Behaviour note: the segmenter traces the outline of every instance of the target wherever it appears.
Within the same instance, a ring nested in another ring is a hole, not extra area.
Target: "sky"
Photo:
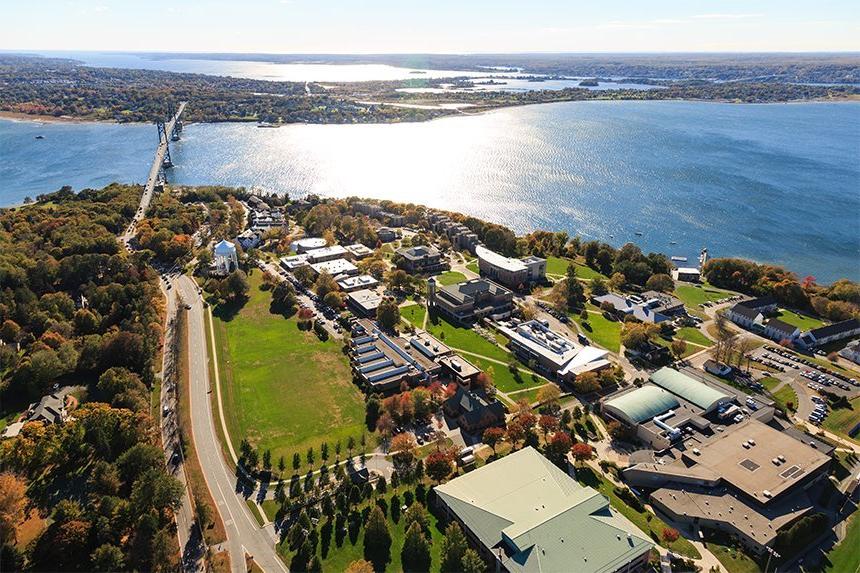
[[[280,53],[468,53],[491,52],[655,52],[860,51],[860,0],[847,0],[429,0],[0,0],[1,31],[0,50],[85,50]]]

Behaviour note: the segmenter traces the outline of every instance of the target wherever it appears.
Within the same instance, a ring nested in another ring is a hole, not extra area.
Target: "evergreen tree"
[[[478,553],[471,548],[466,550],[463,556],[461,568],[462,573],[486,573],[487,568],[484,562]]]
[[[441,550],[441,573],[459,573],[462,569],[462,563],[463,557],[468,547],[466,538],[459,524],[455,522],[451,522],[445,530],[445,535],[442,541]]]
[[[413,522],[409,526],[406,532],[403,548],[401,554],[402,565],[405,572],[424,572],[429,571],[430,565],[430,545],[419,523]]]
[[[364,541],[364,557],[372,563],[377,571],[383,570],[390,559],[390,552],[392,540],[385,517],[378,506],[374,506],[368,518],[366,526]]]

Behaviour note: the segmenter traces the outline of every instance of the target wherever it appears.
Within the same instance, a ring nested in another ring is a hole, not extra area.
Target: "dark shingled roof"
[[[754,320],[761,314],[759,310],[747,306],[742,303],[738,303],[733,307],[730,312],[738,314],[747,318],[750,320]]]
[[[853,330],[860,328],[860,320],[854,318],[847,320],[810,330],[810,333],[817,339],[825,338],[837,334]]]
[[[764,307],[771,306],[776,304],[776,300],[772,296],[768,295],[766,296],[757,298],[739,302],[738,304],[752,309],[756,309]]]
[[[790,335],[794,333],[797,329],[797,327],[775,318],[767,321],[766,326],[779,332],[783,334]]]

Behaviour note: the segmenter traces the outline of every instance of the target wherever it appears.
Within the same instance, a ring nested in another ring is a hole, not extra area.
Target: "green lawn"
[[[415,304],[402,307],[400,309],[401,318],[411,323],[416,327],[421,328],[426,314],[426,307],[422,304]]]
[[[319,544],[319,554],[321,558],[323,571],[332,572],[345,571],[350,563],[356,560],[364,559],[364,538],[365,528],[363,522],[353,544],[348,533],[337,546],[336,534],[332,532],[331,541],[327,551],[324,555],[322,538]],[[390,553],[390,560],[384,570],[392,572],[402,572],[401,553],[405,536],[404,526],[405,522],[402,513],[396,523],[392,518],[390,510],[392,494],[385,494],[385,499],[389,509],[387,520],[392,541]],[[430,554],[431,558],[430,569],[431,573],[435,573],[440,570],[441,562],[441,551],[442,539],[444,535],[442,530],[443,524],[439,523],[434,515],[428,512],[428,521],[430,528]],[[291,554],[285,542],[278,545],[278,551],[286,555],[285,561],[289,566]],[[318,527],[318,531],[322,531],[323,526],[327,518],[323,517]],[[403,504],[403,495],[401,491],[400,499]]]
[[[784,408],[790,410],[797,410],[798,398],[796,393],[792,387],[788,384],[786,384],[775,393],[771,395],[775,402]],[[789,402],[794,406],[789,409],[788,405]]]
[[[479,274],[480,270],[479,269],[479,265],[477,259],[471,261],[466,264],[466,268],[473,272],[477,274]]]
[[[698,308],[698,305],[705,302],[711,302],[734,294],[734,293],[705,284],[700,285],[678,284],[675,289],[674,295],[683,302],[688,307],[692,309]]]
[[[782,382],[780,380],[774,377],[768,376],[760,380],[760,383],[764,386],[766,390],[770,392]]]
[[[584,485],[590,486],[598,490],[608,498],[612,507],[627,518],[654,541],[676,553],[697,559],[702,557],[695,547],[683,537],[669,544],[662,540],[662,532],[668,525],[657,516],[647,511],[639,512],[632,508],[614,493],[614,486],[608,479],[586,466],[577,469],[577,479]],[[651,515],[650,521],[647,515]]]
[[[608,279],[607,277],[598,271],[591,268],[583,264],[577,262],[575,263],[576,271],[576,276],[579,278],[589,280],[596,278]],[[566,273],[566,266],[565,271]]]
[[[526,399],[530,404],[534,403],[537,399],[537,394],[541,387],[537,387],[529,390],[509,395],[509,397],[516,402],[518,402],[523,399]]]
[[[427,324],[427,330],[445,344],[453,348],[482,355],[507,363],[511,358],[507,350],[497,346],[485,339],[473,330],[456,326],[439,317],[434,322],[432,318]],[[418,327],[422,325],[413,321],[413,317],[401,315]],[[466,357],[471,361],[472,357]]]
[[[466,359],[486,373],[490,378],[498,389],[505,393],[543,385],[549,382],[545,378],[531,371],[524,365],[518,362],[519,376],[515,377],[510,371],[507,366],[488,360],[469,355],[463,355]],[[521,395],[514,395],[519,398]]]
[[[823,326],[824,322],[820,320],[785,309],[779,309],[777,316],[782,321],[794,326],[797,326],[802,331],[804,331]]]
[[[262,450],[271,449],[273,461],[283,455],[289,460],[294,452],[305,453],[309,447],[317,448],[323,442],[345,441],[350,437],[359,438],[364,429],[364,404],[362,392],[352,383],[347,359],[340,349],[340,344],[332,339],[321,343],[313,333],[299,330],[295,318],[286,319],[269,311],[270,293],[260,290],[261,273],[253,273],[250,278],[250,299],[234,317],[223,316],[216,308],[215,328],[225,415],[231,439],[237,451],[241,438],[246,438]]]
[[[858,547],[860,547],[860,512],[855,511],[848,519],[849,519],[845,538],[828,553],[825,557],[825,564],[822,570],[827,573],[856,573],[860,569]]]
[[[676,331],[676,337],[695,344],[706,347],[711,347],[714,343],[703,334],[698,328],[692,327],[682,327]]]
[[[622,326],[620,322],[608,320],[600,312],[598,308],[588,303],[587,308],[598,312],[588,312],[588,326],[585,326],[578,313],[569,313],[569,316],[577,323],[580,331],[590,340],[596,344],[613,352],[619,352],[620,348],[620,337]]]
[[[547,274],[560,275],[565,275],[568,267],[571,262],[569,259],[559,257],[551,256],[547,258],[546,271]]]
[[[714,535],[713,537],[705,543],[706,548],[711,551],[725,568],[727,573],[760,573],[761,569],[756,561],[745,553],[730,545],[730,541],[725,534]]]
[[[822,425],[826,429],[843,436],[848,437],[848,432],[860,422],[860,397],[857,397],[850,401],[851,408],[834,408],[824,420]]]
[[[435,276],[437,283],[444,286],[456,284],[462,282],[466,281],[466,276],[458,271],[447,271],[443,273]]]

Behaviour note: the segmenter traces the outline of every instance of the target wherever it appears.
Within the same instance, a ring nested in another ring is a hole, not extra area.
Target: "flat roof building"
[[[583,346],[550,329],[547,323],[536,320],[532,320],[520,324],[500,323],[499,330],[509,338],[511,349],[518,358],[528,364],[534,362],[540,372],[560,381],[570,382],[579,374],[602,369],[612,365],[606,358],[608,351],[591,346]]]
[[[410,385],[421,383],[428,384],[438,378],[441,368],[437,363],[418,350],[407,340],[401,337],[385,333],[371,320],[361,319],[353,327],[351,343],[351,360],[353,372],[371,392],[386,392],[398,390],[404,382]]]
[[[676,521],[722,530],[737,536],[747,547],[759,553],[774,542],[780,529],[789,526],[800,517],[812,511],[814,506],[807,491],[825,477],[831,458],[791,432],[779,430],[754,418],[747,418],[743,422],[725,427],[723,432],[681,451],[679,458],[668,464],[638,463],[623,471],[624,480],[633,486],[649,490],[652,503]]]
[[[283,269],[291,272],[301,267],[307,266],[309,265],[306,254],[291,255],[293,256],[282,257],[278,262]]]
[[[535,256],[529,256],[522,259],[511,258],[497,253],[481,245],[477,245],[474,250],[478,258],[478,263],[480,274],[513,289],[519,289],[526,285],[545,280],[546,268],[546,260]]]
[[[491,281],[482,278],[473,279],[452,285],[437,286],[435,279],[431,276],[427,283],[428,287],[427,294],[429,310],[439,312],[453,321],[462,324],[471,324],[483,318],[488,317],[495,320],[501,320],[509,317],[513,307],[513,292]]]
[[[349,255],[354,259],[362,259],[367,257],[373,254],[373,250],[366,246],[359,243],[346,246],[345,248]]]
[[[691,282],[699,282],[701,274],[698,268],[691,267],[679,267],[671,271],[671,275],[674,281]]]
[[[315,249],[306,251],[308,262],[312,264],[333,260],[345,258],[348,254],[348,251],[343,247],[339,245],[334,245],[327,247]]]
[[[316,275],[326,272],[334,277],[345,277],[357,275],[359,274],[359,269],[352,263],[345,259],[334,259],[309,265]]]
[[[374,290],[366,289],[361,289],[347,294],[346,301],[347,306],[356,316],[363,317],[375,317],[377,309],[383,297]]]
[[[510,572],[551,572],[574,571],[581,573],[639,572],[645,569],[652,544],[643,533],[621,518],[600,493],[589,487],[582,486],[532,448],[527,447],[436,487],[437,499],[444,511],[463,526],[469,540],[487,560]]]
[[[347,293],[362,289],[369,289],[378,285],[380,282],[370,275],[360,275],[358,276],[352,276],[340,279],[337,283],[341,290]]]
[[[594,298],[598,305],[605,303],[611,304],[616,313],[625,316],[632,316],[643,322],[658,324],[684,312],[683,302],[673,296],[655,291],[647,291],[639,295],[626,295],[615,293],[609,293]]]
[[[442,253],[434,247],[421,245],[411,247],[402,247],[396,251],[397,265],[404,270],[413,273],[420,274],[436,272],[446,269],[447,265],[442,259]]]
[[[326,247],[327,243],[325,239],[317,237],[308,237],[294,240],[289,247],[298,254],[301,254],[309,251]]]

